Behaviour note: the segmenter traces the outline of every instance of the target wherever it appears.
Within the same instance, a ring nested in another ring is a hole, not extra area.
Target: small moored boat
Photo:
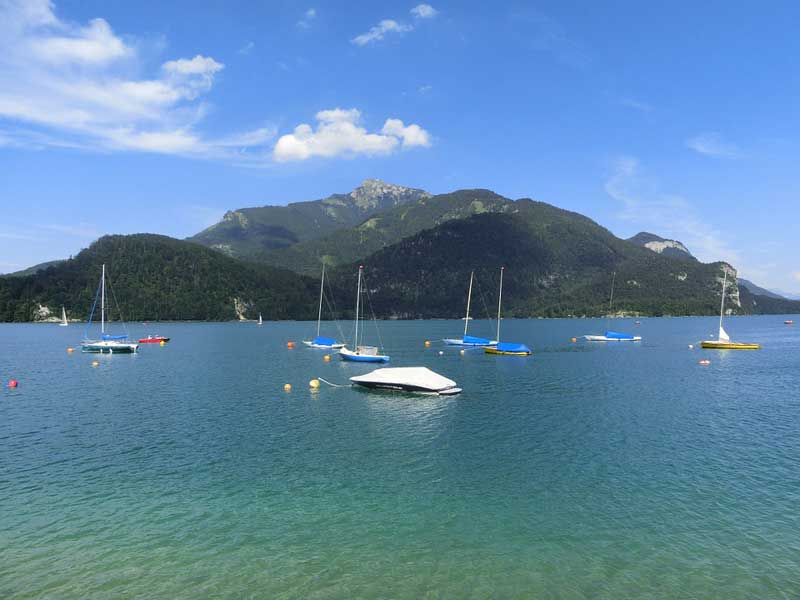
[[[527,345],[518,343],[506,342],[500,342],[501,309],[503,281],[504,267],[501,267],[499,292],[498,301],[497,328],[496,339],[498,340],[494,346],[485,346],[484,350],[485,354],[519,356],[528,356],[532,354],[531,350]]]
[[[448,345],[464,346],[469,347],[483,347],[496,345],[498,341],[494,341],[484,338],[467,335],[470,320],[473,318],[468,314],[470,313],[471,297],[474,275],[474,270],[470,276],[470,281],[466,309],[466,315],[463,319],[465,323],[463,338],[446,338],[442,341]]]
[[[321,317],[324,294],[325,270],[324,264],[323,262],[320,288],[320,292],[317,327],[316,336],[311,340],[304,340],[302,343],[309,347],[319,349],[338,349],[342,348],[346,345],[338,342],[334,339],[320,335],[321,325]]]
[[[641,341],[643,337],[611,331],[606,331],[604,335],[588,335],[582,336],[588,341],[614,342],[617,341]]]
[[[158,336],[160,335],[153,336],[149,335],[145,338],[140,338],[138,341],[143,344],[149,343],[156,344],[162,342],[166,343],[170,341],[170,337]]]
[[[374,346],[359,345],[359,318],[361,307],[360,299],[361,295],[361,286],[363,270],[363,266],[359,266],[357,290],[354,343],[353,346],[355,350],[351,350],[346,347],[342,347],[339,351],[339,355],[342,360],[354,362],[365,362],[378,363],[389,362],[389,355],[380,354],[378,348]],[[363,327],[360,335],[363,335]]]
[[[786,320],[785,319],[784,324],[789,325],[793,325],[794,323],[794,321],[792,320]]]
[[[128,335],[111,335],[106,332],[106,305],[105,282],[105,264],[103,264],[100,282],[92,308],[87,326],[87,338],[89,328],[91,325],[98,298],[100,299],[101,321],[101,340],[95,340],[85,339],[81,345],[81,351],[85,353],[129,354],[137,352],[138,344],[127,342]]]
[[[761,346],[757,343],[749,343],[735,342],[731,341],[729,336],[723,327],[724,302],[725,298],[727,278],[727,270],[723,266],[724,274],[720,314],[718,336],[717,340],[707,340],[701,342],[701,347],[705,349],[740,350],[758,350]]]
[[[454,395],[462,391],[454,381],[436,373],[425,367],[401,367],[397,368],[381,368],[364,375],[356,376],[349,378],[353,383],[366,388],[414,393],[445,395]]]

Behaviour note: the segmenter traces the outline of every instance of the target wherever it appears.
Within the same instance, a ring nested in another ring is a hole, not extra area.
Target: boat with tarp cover
[[[470,312],[471,299],[474,275],[474,270],[470,276],[470,281],[467,300],[464,333],[462,338],[446,338],[442,341],[448,345],[475,347],[482,347],[496,345],[498,341],[493,341],[486,338],[467,335],[470,319],[471,321]]]
[[[337,342],[335,339],[323,336],[320,335],[321,325],[321,317],[324,295],[325,267],[323,262],[321,279],[318,316],[316,335],[312,340],[304,340],[302,343],[309,347],[320,349],[336,349],[343,348],[345,344]]]
[[[753,343],[733,342],[723,327],[723,319],[725,298],[727,279],[727,270],[723,266],[724,273],[719,323],[719,330],[717,340],[707,340],[701,342],[701,347],[707,349],[736,350],[758,350],[761,346],[757,343]]]
[[[643,340],[641,336],[622,333],[608,330],[602,335],[586,335],[582,336],[586,341],[595,342],[618,342],[631,341],[635,342]],[[613,272],[609,305],[609,313],[611,313],[613,302],[615,280],[616,272]],[[637,320],[636,325],[640,324]]]
[[[437,373],[425,367],[398,367],[396,368],[383,368],[377,369],[367,374],[351,377],[350,381],[357,385],[371,389],[427,394],[444,395],[454,395],[459,393],[463,390],[457,386],[456,382]]]
[[[128,354],[137,352],[138,344],[125,341],[129,335],[112,335],[106,332],[106,298],[105,265],[103,263],[100,281],[87,326],[86,335],[86,339],[81,344],[81,351],[87,353]],[[92,323],[93,317],[97,305],[98,295],[100,300],[101,324],[101,336],[99,340],[94,340],[88,339],[88,331]]]
[[[531,349],[525,344],[509,342],[500,342],[501,311],[504,267],[501,267],[499,293],[498,300],[497,329],[496,336],[497,342],[495,346],[484,346],[484,352],[488,354],[499,355],[522,356],[528,356],[532,354]]]

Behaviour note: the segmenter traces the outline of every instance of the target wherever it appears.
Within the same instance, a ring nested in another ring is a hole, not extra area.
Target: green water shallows
[[[167,346],[142,346],[135,356],[90,356],[65,352],[79,341],[83,329],[41,325],[0,325],[0,380],[20,379],[18,390],[0,389],[0,597],[5,598],[424,598],[794,598],[800,593],[800,333],[773,316],[730,319],[726,324],[734,337],[763,342],[759,352],[711,352],[686,347],[716,331],[715,318],[645,319],[634,329],[646,339],[642,344],[571,344],[571,336],[604,331],[600,320],[506,321],[508,336],[534,346],[533,358],[499,357],[442,345],[436,340],[460,333],[461,321],[387,322],[380,329],[394,366],[424,364],[457,381],[466,390],[458,397],[411,397],[332,388],[309,392],[308,381],[316,375],[337,383],[372,366],[322,360],[323,352],[299,345],[316,327],[310,323],[134,325],[133,336],[157,333],[174,338]],[[478,335],[492,326],[476,319],[471,328]],[[632,321],[614,327],[634,330]]]

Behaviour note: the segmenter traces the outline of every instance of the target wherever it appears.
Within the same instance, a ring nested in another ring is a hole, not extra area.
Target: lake
[[[785,326],[782,315],[728,318],[726,328],[734,340],[762,342],[762,351],[725,352],[687,348],[717,331],[716,318],[615,319],[613,328],[643,335],[643,343],[572,344],[571,337],[605,331],[604,320],[503,320],[503,339],[531,344],[535,354],[528,358],[495,356],[441,345],[440,338],[461,335],[464,321],[380,322],[379,331],[392,366],[425,365],[456,381],[465,391],[454,397],[396,395],[327,386],[311,392],[307,382],[317,376],[339,385],[373,367],[331,359],[299,343],[314,334],[315,322],[130,324],[132,337],[159,333],[173,338],[166,346],[141,346],[138,355],[81,355],[82,325],[0,324],[0,598],[551,598],[555,599],[794,598],[800,596],[800,328]],[[323,334],[350,335],[351,325],[323,323]],[[492,323],[474,320],[469,332],[490,337]],[[367,340],[377,341],[373,324],[366,324]],[[15,391],[5,386],[12,376],[21,382]]]

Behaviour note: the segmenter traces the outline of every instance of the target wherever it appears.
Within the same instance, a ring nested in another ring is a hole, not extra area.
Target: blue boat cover
[[[523,344],[507,342],[501,342],[497,344],[497,350],[503,352],[525,352],[530,353],[531,351],[527,345]]]
[[[473,336],[465,335],[462,341],[466,344],[484,345],[488,345],[492,342],[485,338],[477,337]]]
[[[611,331],[606,331],[605,336],[607,338],[614,339],[627,340],[635,338],[633,335],[627,334]]]
[[[313,344],[321,346],[331,346],[337,343],[334,339],[320,336],[316,336],[312,341]]]
[[[103,334],[102,337],[103,340],[120,340],[127,339],[128,335],[115,335]]]

